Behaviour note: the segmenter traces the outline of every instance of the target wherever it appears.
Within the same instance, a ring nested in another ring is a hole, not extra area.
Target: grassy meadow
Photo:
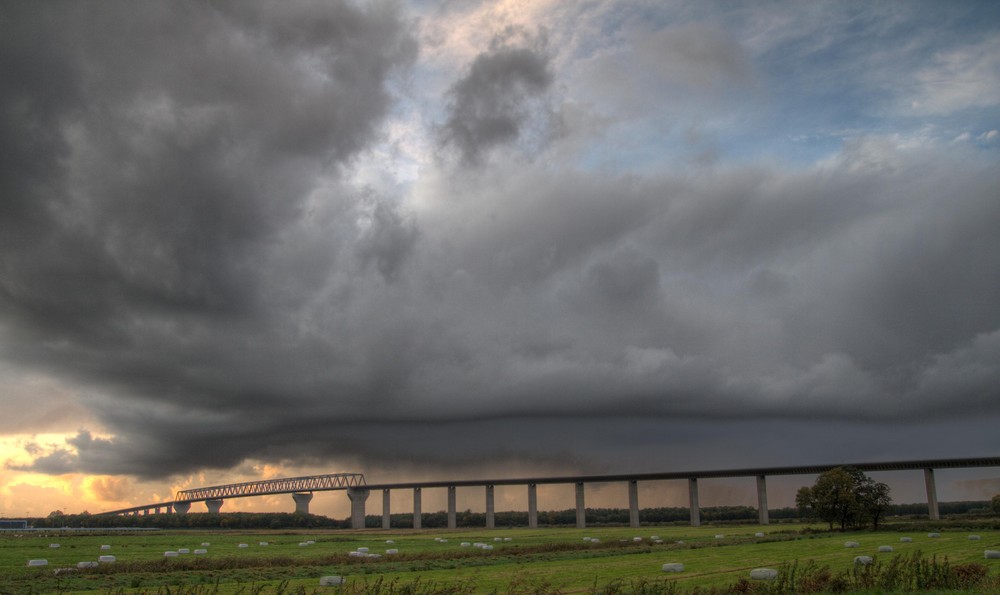
[[[751,568],[777,568],[784,575],[825,566],[834,574],[853,571],[855,555],[873,556],[881,567],[920,553],[924,560],[984,566],[996,585],[1000,572],[1000,560],[984,560],[984,549],[1000,549],[1000,531],[943,529],[935,539],[925,531],[885,530],[873,532],[828,533],[818,526],[779,525],[645,527],[636,529],[622,527],[470,530],[190,531],[162,531],[102,534],[10,532],[0,533],[0,593],[187,594],[316,593],[335,592],[339,588],[318,586],[320,576],[345,576],[343,592],[424,593],[584,593],[675,592],[728,587],[748,578]],[[116,561],[78,570],[78,562],[97,561],[100,555],[114,555]],[[684,572],[666,574],[660,569],[664,563],[683,563]],[[362,547],[381,558],[351,556]],[[47,566],[28,567],[31,559],[46,559]],[[487,544],[494,549],[462,546],[462,542]],[[878,553],[882,545],[893,546],[893,553]],[[858,548],[845,548],[845,541],[858,541]],[[189,550],[167,558],[163,552]]]

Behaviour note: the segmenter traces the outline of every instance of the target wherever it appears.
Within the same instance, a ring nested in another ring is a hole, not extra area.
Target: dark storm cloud
[[[344,3],[271,5],[179,3],[133,10],[130,4],[102,4],[99,11],[72,5],[6,5],[0,27],[1,164],[0,353],[7,363],[79,390],[79,403],[108,435],[84,422],[64,447],[34,446],[27,469],[55,473],[75,471],[157,477],[204,468],[230,468],[246,460],[316,462],[349,460],[386,465],[475,465],[487,457],[613,471],[625,464],[646,471],[674,452],[672,465],[733,466],[732,451],[759,465],[788,447],[775,437],[786,431],[809,445],[795,453],[803,463],[821,461],[825,452],[866,459],[971,454],[921,439],[921,419],[935,415],[959,436],[999,413],[1000,357],[1000,237],[996,163],[949,146],[907,150],[883,139],[857,139],[828,161],[793,171],[765,165],[660,173],[589,170],[562,162],[558,148],[537,161],[492,159],[527,134],[556,84],[555,64],[541,40],[510,30],[473,58],[449,88],[440,139],[474,169],[435,163],[409,186],[394,192],[359,188],[344,174],[374,146],[392,106],[391,76],[412,63],[416,49],[406,21],[394,4]],[[727,80],[751,77],[735,46],[713,28],[685,56],[685,63],[715,65]],[[671,49],[699,28],[654,33],[636,46],[650,57]],[[656,75],[688,86],[729,84],[699,77],[697,68],[673,64]],[[902,421],[909,429],[894,443],[880,429]],[[996,438],[982,432],[969,448],[996,449]]]
[[[449,117],[440,131],[442,143],[456,146],[466,164],[476,164],[485,152],[495,146],[514,141],[519,137],[531,117],[532,101],[543,95],[552,84],[553,78],[545,45],[544,31],[537,39],[527,38],[525,31],[509,30],[494,38],[489,50],[478,55],[473,61],[464,77],[454,83],[450,90]]]

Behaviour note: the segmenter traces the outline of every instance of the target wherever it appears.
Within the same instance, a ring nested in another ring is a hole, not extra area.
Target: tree
[[[872,523],[873,530],[877,530],[879,522],[892,505],[889,486],[884,483],[877,482],[861,473],[862,478],[857,488],[857,492],[862,514],[862,522],[866,519]]]
[[[843,531],[849,526],[856,527],[871,521],[874,529],[891,505],[890,490],[886,484],[874,481],[859,470],[851,467],[839,467],[823,473],[818,477],[813,487],[801,487],[796,496],[796,505],[804,516],[828,522],[831,530],[837,523]]]
[[[992,498],[991,503],[991,509],[995,515],[1000,515],[1000,494],[997,494]]]

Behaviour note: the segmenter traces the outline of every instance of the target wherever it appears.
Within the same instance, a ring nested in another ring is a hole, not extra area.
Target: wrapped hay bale
[[[778,571],[774,569],[764,568],[758,568],[750,571],[750,578],[754,580],[772,580],[777,577]]]

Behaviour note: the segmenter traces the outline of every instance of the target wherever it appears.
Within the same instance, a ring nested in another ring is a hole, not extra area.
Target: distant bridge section
[[[337,490],[365,486],[364,474],[354,473],[338,473],[332,474],[263,480],[178,491],[175,496],[175,503],[205,501],[216,499],[290,493]]]
[[[362,473],[338,473],[332,474],[263,480],[177,491],[174,501],[145,505],[100,513],[102,515],[129,515],[171,513],[186,514],[194,502],[204,502],[209,513],[219,513],[225,498],[247,497],[291,493],[297,512],[308,514],[313,491],[344,490],[362,488],[367,484]]]

